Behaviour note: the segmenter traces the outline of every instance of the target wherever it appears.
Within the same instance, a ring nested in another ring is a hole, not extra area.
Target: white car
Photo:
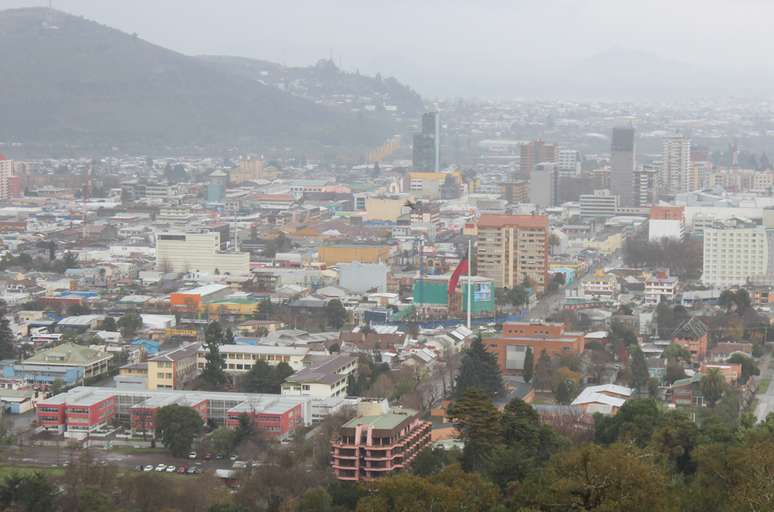
[[[144,466],[143,471],[145,472],[149,472],[154,470],[154,466],[149,464],[149,465]]]
[[[166,467],[166,472],[169,473],[173,473],[175,472],[177,468],[173,465],[170,465]]]
[[[197,458],[197,453],[194,451],[193,451],[189,453],[188,458],[192,460]]]
[[[159,464],[155,467],[155,471],[157,472],[161,472],[165,471],[166,467],[166,465],[164,464]]]

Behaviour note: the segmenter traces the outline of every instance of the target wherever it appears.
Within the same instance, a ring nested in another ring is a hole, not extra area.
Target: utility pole
[[[471,329],[472,301],[471,302],[472,290],[472,246],[472,239],[469,239],[468,248],[468,272],[467,295],[467,328]]]

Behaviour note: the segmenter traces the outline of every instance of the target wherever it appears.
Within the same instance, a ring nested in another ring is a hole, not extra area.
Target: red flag
[[[460,276],[468,271],[469,262],[467,254],[460,262],[453,272],[450,278],[448,286],[448,291],[449,301],[451,304],[451,299],[456,289]]]

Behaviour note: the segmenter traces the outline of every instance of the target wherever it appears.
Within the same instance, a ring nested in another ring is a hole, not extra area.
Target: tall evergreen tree
[[[221,385],[228,381],[223,367],[225,360],[223,356],[220,352],[219,347],[223,342],[223,330],[218,321],[213,321],[206,327],[205,334],[206,362],[202,374],[202,378],[209,386],[216,387]]]
[[[481,390],[487,396],[491,398],[502,393],[504,388],[501,374],[495,354],[487,351],[479,335],[473,341],[470,346],[463,354],[459,373],[457,377],[455,390],[457,398],[464,396],[467,390],[474,388]]]
[[[647,365],[643,351],[639,348],[633,348],[631,354],[631,379],[630,384],[639,391],[646,390],[650,376],[648,370]]]
[[[546,351],[544,349],[541,353],[534,371],[534,382],[533,384],[536,389],[543,390],[548,390],[552,389],[553,371],[551,360]]]
[[[485,467],[491,455],[502,442],[502,435],[501,414],[485,393],[479,389],[471,388],[466,391],[463,397],[451,406],[448,411],[449,416],[459,432],[465,444],[462,463],[464,469],[471,471],[481,470]]]
[[[534,360],[533,353],[531,347],[527,347],[524,360],[523,378],[526,383],[528,383],[531,381],[534,374]]]
[[[16,347],[14,341],[14,336],[9,324],[9,321],[6,317],[7,310],[6,309],[6,304],[4,301],[0,301],[0,359],[16,359]]]

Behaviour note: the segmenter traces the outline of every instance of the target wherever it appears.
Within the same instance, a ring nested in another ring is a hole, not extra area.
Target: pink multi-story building
[[[431,423],[420,419],[416,410],[397,408],[387,413],[354,418],[341,427],[337,437],[332,443],[332,467],[336,477],[340,480],[358,481],[374,479],[408,467],[416,457],[431,442]]]

